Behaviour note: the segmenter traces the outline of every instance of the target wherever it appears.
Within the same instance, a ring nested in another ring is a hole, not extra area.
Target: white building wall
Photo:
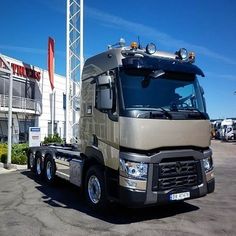
[[[42,110],[41,115],[32,114],[32,110],[30,113],[35,117],[35,126],[41,127],[41,141],[43,141],[44,137],[48,136],[48,128],[49,130],[48,124],[51,120],[52,108],[52,104],[51,97],[52,91],[49,79],[48,71],[35,66],[30,65],[10,57],[4,56],[7,61],[11,63],[14,63],[21,66],[25,66],[30,68],[36,71],[40,71],[41,75],[41,79],[38,81],[35,79],[29,79],[35,81],[35,100],[40,101],[42,105]],[[63,76],[54,73],[54,83],[55,89],[54,87],[55,97],[55,104],[54,121],[57,122],[57,131],[61,138],[65,138],[65,109],[63,109],[63,93],[66,94],[66,78]],[[25,112],[29,114],[29,111],[25,111],[21,110],[22,111],[15,111],[16,115],[13,116],[14,122],[13,120],[14,127],[18,127],[17,121],[17,117],[21,117]],[[71,141],[72,135],[72,128],[69,131],[69,137]],[[70,123],[72,123],[72,110],[70,106],[71,111],[70,112]],[[1,114],[1,109],[0,111],[0,117],[6,117],[6,112]],[[77,114],[79,121],[79,110]],[[14,77],[17,77],[15,74]]]
[[[52,101],[51,97],[52,95],[52,91],[49,79],[48,72],[49,71],[44,70],[43,69],[42,74],[43,79],[40,81],[39,86],[40,90],[42,94],[42,115],[39,117],[38,126],[41,127],[41,137],[43,141],[44,137],[48,135],[48,124],[51,120],[52,105]],[[66,81],[65,77],[55,74],[54,77],[54,83],[55,89],[54,87],[55,98],[54,117],[54,121],[58,123],[58,126],[57,131],[61,137],[65,137],[64,136],[65,110],[63,108],[63,92],[65,95],[66,91],[65,89],[66,87]],[[71,132],[69,132],[69,136],[71,137]]]

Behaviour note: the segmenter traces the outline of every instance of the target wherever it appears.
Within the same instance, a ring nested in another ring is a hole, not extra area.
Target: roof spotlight
[[[179,57],[183,60],[187,60],[188,58],[188,52],[185,48],[181,48],[178,53]]]
[[[156,45],[154,43],[150,43],[148,44],[147,44],[146,48],[146,52],[149,54],[154,54],[156,51]]]
[[[124,38],[120,38],[119,43],[118,43],[120,47],[125,47],[125,43],[126,43]]]

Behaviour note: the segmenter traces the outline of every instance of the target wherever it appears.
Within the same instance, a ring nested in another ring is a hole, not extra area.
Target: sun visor
[[[133,56],[135,57],[127,57],[123,59],[122,60],[123,67],[126,69],[142,69],[159,70],[163,70],[167,72],[176,72],[194,74],[199,75],[203,77],[205,76],[201,69],[189,62],[185,62],[176,60],[171,60],[155,58],[145,57],[137,57]]]

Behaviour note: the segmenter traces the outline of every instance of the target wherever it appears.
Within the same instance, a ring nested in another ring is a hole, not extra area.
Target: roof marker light
[[[130,49],[135,49],[135,51],[138,47],[138,46],[137,42],[132,42],[130,46],[132,48]]]
[[[156,51],[156,45],[154,43],[150,43],[148,44],[147,44],[146,48],[146,52],[149,54],[154,54]]]
[[[193,52],[189,52],[189,61],[192,63],[196,62],[195,61],[195,53]]]

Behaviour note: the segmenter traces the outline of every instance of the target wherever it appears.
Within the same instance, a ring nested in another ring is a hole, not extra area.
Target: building
[[[54,76],[54,99],[53,99],[51,86],[49,80],[48,71],[12,58],[3,55],[4,59],[10,64],[13,72],[13,89],[12,112],[13,122],[12,139],[12,143],[27,142],[28,140],[29,127],[41,127],[41,141],[52,132],[51,123],[52,125],[52,116],[54,112],[53,121],[54,119],[54,133],[58,133],[61,138],[65,139],[65,120],[66,112],[65,108],[66,104],[65,100],[66,98],[66,77],[56,74]],[[8,127],[8,118],[9,78],[0,74],[0,141],[3,142],[7,141]],[[79,121],[79,111],[76,114],[76,120]],[[70,105],[70,117],[72,117],[72,108]],[[0,59],[0,69],[3,65],[3,63]],[[79,91],[79,84],[76,85],[76,90]],[[69,137],[72,138],[71,129],[69,132]],[[73,109],[79,110],[79,105],[77,107]]]

